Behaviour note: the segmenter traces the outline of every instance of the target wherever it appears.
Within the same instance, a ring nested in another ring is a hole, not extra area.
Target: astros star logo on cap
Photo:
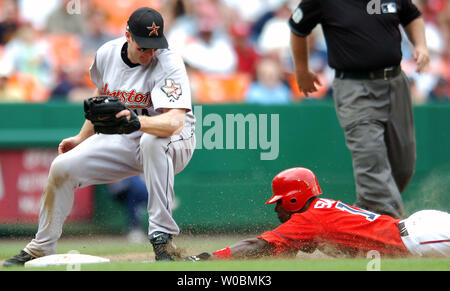
[[[157,37],[158,35],[158,31],[160,27],[161,26],[156,26],[155,22],[153,22],[152,26],[148,26],[147,29],[150,30],[149,36],[152,36],[154,33]]]

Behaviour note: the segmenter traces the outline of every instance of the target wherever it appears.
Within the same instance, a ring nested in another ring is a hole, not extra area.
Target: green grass
[[[100,264],[88,264],[80,266],[80,270],[87,271],[366,271],[369,260],[363,259],[300,260],[258,260],[236,261],[217,261],[195,262],[119,262]],[[381,271],[450,271],[450,261],[447,259],[432,259],[416,258],[414,259],[389,259],[381,260],[380,267]],[[28,271],[35,270],[48,270],[63,271],[69,268],[65,266],[60,266],[56,267],[34,268],[17,267],[5,269],[10,271],[24,270]]]
[[[218,271],[366,271],[373,261],[364,258],[354,259],[342,259],[330,258],[323,255],[301,255],[294,259],[272,259],[237,261],[174,262],[154,262],[152,248],[148,243],[142,244],[131,244],[122,238],[98,237],[88,238],[69,238],[61,239],[58,245],[58,253],[66,253],[72,250],[76,250],[81,253],[111,258],[112,263],[83,265],[79,268],[84,271]],[[387,259],[381,258],[377,265],[381,271],[450,271],[450,259],[430,258],[415,258]],[[181,236],[175,240],[178,247],[188,254],[196,254],[203,251],[212,251],[232,244],[237,241],[252,236],[230,236],[223,235],[219,236]],[[0,240],[0,261],[17,254],[19,250],[25,246],[28,241],[20,240]],[[68,269],[65,265],[56,267],[34,268],[15,267],[11,268],[0,268],[0,270],[26,271],[33,270],[54,270],[63,271]],[[129,256],[126,260],[119,256]]]

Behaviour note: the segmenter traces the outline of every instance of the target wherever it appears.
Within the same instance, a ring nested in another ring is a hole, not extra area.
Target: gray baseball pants
[[[354,175],[356,186],[356,199],[355,206],[378,213],[390,215],[397,218],[403,218],[405,214],[401,194],[406,188],[413,175],[416,161],[415,133],[409,81],[402,71],[398,76],[386,80],[382,79],[368,80],[344,79],[335,78],[332,86],[337,116],[345,134],[347,146],[352,156]]]
[[[159,231],[175,235],[179,234],[179,229],[171,214],[174,201],[174,176],[185,168],[192,157],[196,144],[194,132],[194,126],[185,126],[179,135],[164,138],[140,132],[124,135],[109,135],[97,134],[90,137],[70,151],[56,157],[50,168],[47,186],[42,197],[39,218],[39,226],[35,238],[23,249],[28,253],[37,257],[56,253],[57,242],[61,235],[64,221],[72,209],[74,198],[74,188],[92,185],[112,183],[121,179],[143,173],[149,195],[148,200],[149,228],[148,233]]]

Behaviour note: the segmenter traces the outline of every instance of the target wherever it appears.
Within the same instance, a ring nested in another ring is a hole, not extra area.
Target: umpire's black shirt
[[[364,71],[399,65],[402,59],[401,46],[401,34],[399,28],[399,24],[406,26],[413,20],[421,15],[420,11],[408,0],[303,0],[294,12],[289,20],[289,24],[292,32],[297,35],[303,37],[307,36],[319,22],[322,26],[328,49],[328,58],[329,66],[336,69],[355,71]]]

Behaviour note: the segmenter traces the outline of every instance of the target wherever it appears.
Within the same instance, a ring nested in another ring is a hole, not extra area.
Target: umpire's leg
[[[355,206],[382,214],[386,214],[398,218],[403,217],[404,213],[402,199],[393,177],[390,164],[387,153],[387,148],[384,141],[385,126],[380,122],[373,120],[362,121],[352,127],[345,129],[346,141],[352,155],[354,174],[356,185],[357,198]]]
[[[400,192],[404,191],[408,185],[415,171],[416,155],[416,150],[415,131],[411,97],[410,90],[409,81],[404,72],[392,80],[390,84],[391,88],[390,93],[391,103],[390,117],[386,129],[386,142],[393,175]]]
[[[333,83],[333,91],[338,119],[344,131],[347,145],[352,155],[354,175],[356,186],[356,198],[355,206],[378,213],[390,215],[394,217],[404,217],[403,204],[399,190],[393,176],[387,148],[385,141],[386,127],[390,114],[391,106],[389,81],[381,80],[368,81],[364,80],[335,79]]]

